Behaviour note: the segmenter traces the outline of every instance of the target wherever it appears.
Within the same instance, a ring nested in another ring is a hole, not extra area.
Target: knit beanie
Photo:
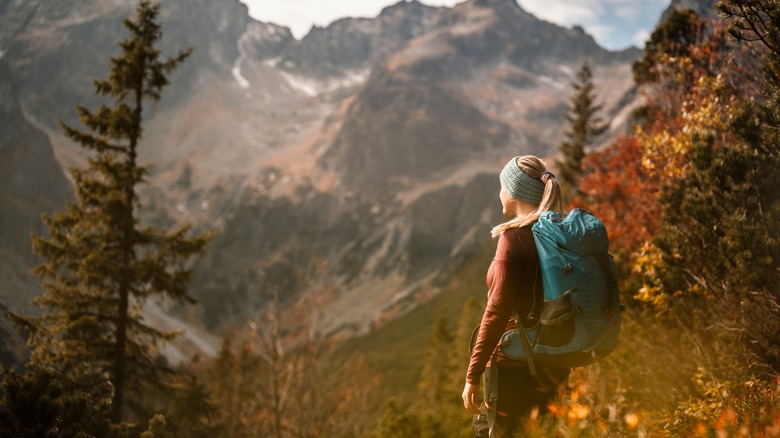
[[[506,164],[500,174],[500,180],[503,186],[513,198],[535,205],[541,204],[545,187],[544,183],[527,175],[521,170],[516,161],[516,156]]]

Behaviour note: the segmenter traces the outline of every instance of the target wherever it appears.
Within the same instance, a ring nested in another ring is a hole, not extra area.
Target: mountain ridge
[[[549,155],[560,137],[560,125],[566,106],[566,91],[580,62],[587,58],[604,86],[605,110],[621,110],[623,95],[631,90],[630,51],[608,52],[579,28],[565,29],[537,19],[510,0],[471,0],[449,8],[430,7],[416,1],[396,3],[372,19],[342,19],[297,41],[284,26],[253,20],[239,0],[221,2],[172,0],[162,3],[164,55],[193,45],[197,50],[174,76],[161,104],[149,107],[141,159],[153,163],[149,186],[142,192],[143,218],[161,227],[191,221],[199,229],[214,229],[219,232],[207,255],[196,264],[192,293],[202,301],[201,317],[214,331],[252,318],[267,300],[277,278],[285,289],[285,306],[296,306],[301,296],[320,293],[328,302],[322,305],[327,331],[349,337],[408,311],[437,292],[436,279],[446,275],[479,246],[498,217],[496,170],[509,156],[527,153]],[[21,112],[43,125],[59,160],[78,165],[80,150],[57,135],[56,120],[74,121],[73,105],[98,105],[87,78],[104,76],[108,59],[122,35],[120,21],[130,13],[130,1],[102,0],[52,5],[32,0],[0,15],[2,24],[29,15],[28,24],[0,31],[5,60],[21,82],[19,90]],[[298,278],[317,265],[317,281]]]

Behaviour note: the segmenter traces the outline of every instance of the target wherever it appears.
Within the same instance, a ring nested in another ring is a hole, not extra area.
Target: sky
[[[671,0],[517,0],[521,7],[537,17],[568,28],[579,24],[602,46],[611,50],[619,50],[633,45],[642,48],[662,13],[669,4]],[[403,0],[240,0],[247,5],[251,16],[259,21],[270,22],[289,27],[296,38],[302,38],[313,25],[323,27],[340,18],[349,17],[376,17],[384,7],[397,3]],[[423,3],[432,6],[451,6],[464,0],[419,0]]]

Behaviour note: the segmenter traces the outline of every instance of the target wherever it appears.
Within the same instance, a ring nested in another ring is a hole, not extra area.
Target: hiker
[[[494,432],[496,437],[510,437],[535,407],[543,414],[547,405],[567,383],[570,369],[549,366],[539,363],[535,364],[536,372],[534,376],[526,361],[509,359],[503,355],[498,347],[502,334],[516,326],[511,314],[515,310],[528,329],[537,323],[543,297],[543,284],[536,244],[531,229],[542,213],[549,210],[562,211],[563,204],[558,182],[538,157],[529,155],[511,158],[500,173],[501,188],[499,195],[506,221],[493,228],[492,234],[498,241],[495,255],[487,273],[488,300],[474,343],[462,395],[465,408],[474,415],[474,437],[487,436],[487,417],[491,410],[495,421]],[[497,379],[497,389],[494,382],[493,392],[498,394],[497,402],[479,405],[480,378],[484,374],[485,379],[483,400],[489,400],[490,380]]]

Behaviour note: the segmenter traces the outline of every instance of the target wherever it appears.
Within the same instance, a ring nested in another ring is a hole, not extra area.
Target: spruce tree
[[[448,379],[452,374],[452,369],[456,365],[449,360],[452,352],[454,341],[449,319],[444,311],[441,311],[436,321],[433,331],[429,337],[425,359],[423,364],[419,388],[421,399],[438,406],[452,393],[448,389]]]
[[[113,428],[108,418],[110,407],[105,401],[94,397],[78,388],[75,382],[70,381],[52,369],[43,366],[24,374],[20,374],[12,370],[3,368],[0,372],[3,376],[0,388],[0,438],[52,436],[64,437],[87,436],[104,437],[123,436],[121,428]]]
[[[685,284],[695,284],[717,298],[716,303],[723,303],[722,320],[733,320],[741,326],[742,345],[749,347],[772,376],[780,371],[780,352],[777,334],[780,327],[780,270],[777,262],[780,258],[780,189],[780,45],[780,3],[749,0],[727,0],[719,4],[719,10],[728,20],[728,32],[741,43],[757,45],[764,50],[762,99],[750,99],[732,119],[733,139],[717,145],[714,138],[701,138],[690,153],[692,169],[678,184],[663,188],[661,201],[664,207],[664,225],[656,241],[664,256],[664,278],[670,291],[684,289]]]
[[[155,46],[163,36],[157,19],[161,8],[148,0],[140,0],[133,19],[124,20],[131,37],[119,43],[122,55],[111,58],[109,78],[94,82],[97,94],[114,103],[112,107],[102,105],[94,112],[80,106],[76,108],[86,128],[81,130],[60,122],[66,137],[80,143],[87,155],[86,167],[70,169],[77,198],[66,209],[44,217],[49,236],[33,236],[33,250],[45,261],[34,270],[43,280],[43,293],[35,301],[43,311],[40,316],[14,318],[29,332],[32,364],[52,364],[70,377],[80,379],[94,391],[112,395],[112,422],[121,423],[128,391],[142,391],[144,386],[161,383],[165,368],[153,359],[154,347],[174,338],[176,334],[159,331],[145,322],[141,308],[147,299],[171,299],[178,302],[192,301],[185,291],[192,272],[187,266],[190,259],[203,251],[210,235],[205,233],[193,237],[190,225],[171,231],[141,225],[138,214],[140,200],[138,190],[150,168],[137,162],[138,148],[143,138],[144,103],[158,101],[172,71],[190,54],[191,48],[167,59],[161,59],[161,52]]]
[[[660,80],[658,67],[665,57],[679,57],[688,56],[689,48],[694,44],[702,41],[706,38],[705,23],[697,13],[689,9],[674,9],[665,20],[660,23],[646,42],[643,57],[632,64],[632,69],[634,81],[637,85],[644,85],[657,82]]]
[[[397,399],[390,399],[385,406],[377,428],[372,435],[373,438],[403,438],[420,437],[424,435],[421,427],[419,415],[412,409],[400,409]]]
[[[607,127],[596,114],[603,106],[595,103],[596,96],[592,73],[588,63],[584,61],[577,75],[577,80],[572,85],[574,92],[569,104],[569,111],[565,117],[570,127],[565,133],[565,138],[559,147],[563,158],[556,163],[558,170],[558,178],[561,184],[565,200],[569,201],[579,194],[578,185],[578,180],[582,173],[582,161],[586,154],[586,149],[591,146],[595,138],[602,134]]]

